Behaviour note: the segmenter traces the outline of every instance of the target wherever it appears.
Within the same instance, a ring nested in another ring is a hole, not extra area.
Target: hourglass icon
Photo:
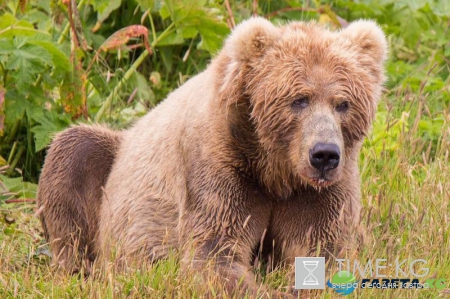
[[[304,268],[308,271],[308,275],[304,278],[303,283],[303,285],[319,285],[319,282],[317,278],[313,275],[313,271],[317,268],[319,261],[302,261],[303,263]]]

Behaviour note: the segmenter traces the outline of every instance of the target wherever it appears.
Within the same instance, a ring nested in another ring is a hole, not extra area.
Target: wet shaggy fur
[[[50,242],[53,255],[60,265],[70,271],[77,271],[84,261],[93,261],[95,257],[95,242],[98,226],[99,213],[102,199],[102,189],[105,185],[113,164],[120,142],[120,134],[98,125],[92,126],[81,125],[67,130],[59,134],[55,137],[46,157],[45,166],[42,171],[39,184],[38,205],[40,210],[39,215],[46,239]]]
[[[277,27],[262,18],[254,18],[240,24],[225,42],[223,50],[216,56],[206,70],[188,81],[128,130],[116,132],[97,126],[78,126],[64,131],[52,143],[42,173],[38,197],[42,222],[56,260],[69,269],[80,267],[75,262],[100,256],[106,261],[112,257],[124,264],[143,257],[151,260],[163,258],[172,247],[184,254],[183,263],[199,267],[213,256],[217,262],[217,268],[232,289],[240,277],[245,276],[244,284],[251,285],[254,279],[249,268],[258,249],[273,255],[277,262],[292,263],[294,257],[312,254],[318,243],[325,244],[324,250],[339,249],[351,241],[352,229],[359,222],[360,202],[360,182],[357,162],[361,144],[371,125],[384,80],[383,67],[387,49],[385,36],[378,26],[370,21],[359,21],[340,31],[332,32],[314,23],[292,23]],[[333,144],[340,155],[338,166],[327,171],[311,166],[311,151],[318,143]],[[72,248],[77,248],[76,252],[81,258],[74,258]]]

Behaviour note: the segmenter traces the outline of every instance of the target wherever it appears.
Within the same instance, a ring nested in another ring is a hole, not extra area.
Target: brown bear
[[[189,80],[127,131],[115,132],[97,125],[73,127],[59,134],[51,144],[41,176],[38,197],[41,221],[56,261],[70,271],[77,269],[83,260],[91,260],[100,255],[105,259],[113,257],[124,264],[142,257],[152,260],[163,258],[171,248],[182,252],[183,262],[199,267],[214,256],[217,271],[223,275],[231,289],[243,276],[246,284],[252,285],[251,261],[258,248],[272,253],[277,262],[292,262],[295,256],[312,255],[319,243],[327,250],[350,243],[351,229],[359,221],[360,205],[360,181],[357,161],[362,142],[370,127],[385,78],[383,66],[387,51],[387,42],[381,29],[373,21],[357,21],[341,31],[330,31],[316,23],[293,22],[278,27],[263,18],[253,18],[238,25],[206,70]]]

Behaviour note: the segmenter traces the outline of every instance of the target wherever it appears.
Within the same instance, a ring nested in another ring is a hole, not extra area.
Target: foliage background
[[[156,295],[167,296],[169,289],[180,297],[202,294],[189,282],[181,283],[175,259],[171,259],[147,271],[114,277],[102,283],[69,276],[62,276],[49,267],[46,248],[33,212],[39,174],[51,136],[73,123],[98,121],[107,123],[114,128],[123,128],[164,99],[169,92],[206,67],[235,23],[254,15],[265,16],[275,23],[293,20],[314,20],[336,29],[355,19],[368,18],[377,20],[387,35],[390,46],[390,56],[386,66],[388,78],[385,95],[380,103],[372,134],[366,139],[361,155],[361,170],[363,189],[363,223],[368,229],[368,247],[357,256],[361,260],[376,257],[396,256],[409,259],[424,258],[430,262],[430,276],[450,278],[449,197],[450,100],[449,75],[450,43],[450,2],[446,0],[368,0],[296,1],[242,0],[230,1],[196,0],[96,0],[8,0],[0,2],[0,229],[1,248],[0,253],[0,297],[26,296],[37,292],[44,297],[71,294],[78,296],[97,293],[100,297]],[[434,298],[448,295],[450,287],[449,282],[443,290],[404,290],[401,296]],[[372,297],[395,296],[397,291],[358,290],[356,294]],[[275,287],[282,285],[282,274],[274,273],[262,278]],[[334,293],[325,292],[316,296],[329,297]]]

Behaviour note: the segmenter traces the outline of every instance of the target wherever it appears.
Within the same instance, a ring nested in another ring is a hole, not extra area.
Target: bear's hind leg
[[[120,142],[121,134],[98,125],[89,126],[85,125],[79,125],[68,129],[57,135],[50,146],[40,178],[37,198],[38,212],[44,231],[45,236],[50,245],[54,262],[70,272],[78,271],[83,264],[94,260],[96,253],[94,242],[98,230],[99,212],[102,196],[102,187],[105,185],[113,164]]]

